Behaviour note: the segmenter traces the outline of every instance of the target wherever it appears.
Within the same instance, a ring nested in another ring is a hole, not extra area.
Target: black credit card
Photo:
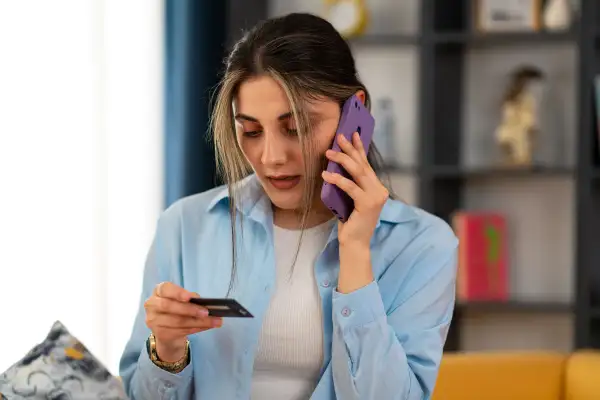
[[[206,308],[209,312],[209,316],[220,317],[230,317],[253,318],[253,315],[244,307],[235,300],[226,298],[192,298],[190,302]]]

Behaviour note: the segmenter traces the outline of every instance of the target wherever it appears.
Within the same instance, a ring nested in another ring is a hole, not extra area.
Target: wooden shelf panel
[[[455,33],[451,32],[445,33],[436,33],[434,36],[434,42],[438,44],[453,44],[476,45],[502,45],[527,44],[549,44],[569,42],[575,42],[577,38],[577,34],[571,30],[564,32],[518,32],[496,33],[479,33],[461,32]]]
[[[417,34],[368,34],[366,35],[348,39],[348,44],[359,46],[388,46],[411,45],[415,45],[420,44],[421,36]]]
[[[523,168],[507,168],[485,167],[447,166],[435,166],[431,167],[413,166],[400,166],[388,165],[383,170],[389,173],[422,174],[426,173],[435,177],[442,178],[446,177],[451,178],[466,178],[489,177],[530,177],[573,176],[575,171],[573,167],[562,166]],[[600,177],[600,168],[598,171],[598,177]]]
[[[541,44],[548,43],[546,44],[575,42],[577,38],[577,34],[571,30],[564,32],[524,32],[490,33],[489,34],[466,32],[438,32],[430,36],[435,44],[456,44],[480,46],[487,45]],[[418,33],[412,34],[408,33],[404,34],[368,34],[348,39],[349,44],[358,45],[393,46],[398,45],[418,45],[422,43],[424,39],[422,35]]]
[[[574,169],[570,167],[556,166],[544,166],[527,168],[475,167],[451,166],[438,166],[432,168],[432,174],[437,177],[448,177],[452,178],[461,177],[469,178],[490,177],[537,177],[566,176],[573,175]]]
[[[420,173],[420,168],[416,166],[412,166],[392,165],[387,165],[382,169],[387,173],[408,174],[416,174]]]
[[[475,313],[521,313],[562,314],[572,312],[574,308],[572,304],[568,303],[552,301],[538,301],[516,300],[512,300],[505,302],[498,302],[500,301],[488,302],[484,301],[480,302],[461,302],[457,303],[457,309],[464,312]]]

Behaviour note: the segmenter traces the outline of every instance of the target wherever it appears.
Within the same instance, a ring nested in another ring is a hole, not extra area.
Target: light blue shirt
[[[337,225],[333,228],[326,246],[315,263],[315,274],[322,302],[324,335],[324,358],[320,378],[311,398],[315,400],[386,399],[418,400],[431,399],[455,302],[455,287],[458,241],[448,224],[427,212],[399,201],[389,199],[383,208],[372,240],[371,257],[375,280],[368,285],[349,294],[341,294],[335,290],[339,268]],[[274,288],[275,274],[271,204],[254,175],[243,180],[244,200],[238,207],[244,216],[243,234],[237,230],[239,250],[236,281],[232,296],[253,314],[254,318],[226,318],[222,327],[190,336],[191,362],[181,373],[173,374],[160,369],[150,361],[146,348],[146,340],[150,333],[146,325],[143,304],[159,282],[170,281],[204,297],[224,297],[229,287],[231,272],[231,235],[227,188],[220,187],[179,200],[162,213],[146,263],[139,311],[121,360],[120,372],[129,396],[134,400],[161,399],[214,399],[225,400],[250,399],[253,364],[261,327]]]

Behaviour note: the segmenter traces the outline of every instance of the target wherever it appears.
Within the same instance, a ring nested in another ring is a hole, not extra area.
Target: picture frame
[[[540,31],[542,28],[542,0],[475,0],[473,17],[475,30],[479,33],[522,32]]]

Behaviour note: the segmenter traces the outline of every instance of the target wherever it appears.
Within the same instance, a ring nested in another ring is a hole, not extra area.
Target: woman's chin
[[[291,194],[284,194],[286,195],[278,194],[274,194],[269,196],[272,203],[274,207],[280,210],[290,211],[297,210],[301,208],[302,201],[301,196],[295,196]]]

